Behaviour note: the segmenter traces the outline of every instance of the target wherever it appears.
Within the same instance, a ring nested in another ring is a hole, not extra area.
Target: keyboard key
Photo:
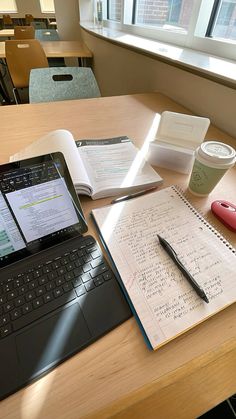
[[[48,282],[48,278],[46,276],[42,276],[44,277],[39,278],[38,283],[39,285],[43,285],[47,283]]]
[[[82,284],[82,280],[81,277],[78,277],[72,281],[73,285],[75,288],[81,285]]]
[[[29,313],[22,316],[18,319],[14,321],[13,326],[13,330],[15,331],[20,329],[38,319],[63,305],[72,300],[76,298],[76,295],[74,290],[71,291],[71,292],[64,294],[48,303],[43,305],[37,309],[32,311]]]
[[[35,291],[37,297],[42,296],[44,293],[45,295],[46,289],[43,285],[42,287],[37,288]]]
[[[68,282],[64,284],[63,287],[64,292],[68,292],[72,290],[73,289],[73,285],[69,282]]]
[[[21,308],[18,308],[14,310],[10,313],[11,320],[14,320],[19,318],[22,314]]]
[[[55,282],[57,287],[58,285],[58,287],[61,286],[64,282],[65,284],[65,279],[62,277],[58,278]]]
[[[87,264],[84,264],[83,267],[83,272],[85,273],[90,271],[91,270],[91,266],[88,262]]]
[[[28,285],[29,290],[31,290],[37,287],[38,285],[38,281],[36,280],[32,280]]]
[[[32,303],[26,303],[22,308],[23,314],[26,314],[32,311],[33,307],[32,308]]]
[[[103,277],[105,280],[106,281],[111,279],[113,275],[112,274],[109,270],[107,273],[106,271],[103,275]]]
[[[72,272],[68,272],[70,273],[66,273],[64,276],[64,277],[66,281],[70,281],[74,279],[74,273]]]
[[[49,291],[53,290],[56,286],[54,281],[50,281],[52,282],[47,283],[45,287],[47,291]]]
[[[83,283],[84,283],[91,280],[91,277],[89,273],[85,273],[87,274],[83,274],[81,277]]]
[[[35,308],[35,309],[39,307],[43,304],[43,299],[44,298],[40,297],[36,299],[35,299],[32,304],[33,304],[33,308]]]
[[[56,289],[53,291],[53,294],[56,298],[62,295],[63,293],[63,288],[61,287]]]
[[[9,324],[4,327],[0,329],[0,336],[3,337],[4,337],[10,334],[12,330],[12,328],[10,324]]]
[[[99,275],[103,273],[108,270],[108,267],[104,264],[103,264],[99,266],[90,272],[90,274],[92,277],[93,278],[94,278]]]
[[[9,301],[17,297],[18,296],[18,292],[17,290],[13,290],[7,294],[7,300]]]
[[[87,291],[89,291],[95,288],[95,286],[93,280],[92,280],[89,282],[85,283],[85,287]]]
[[[45,294],[43,298],[45,303],[46,303],[50,302],[53,298],[53,296],[52,292]]]
[[[4,312],[6,313],[10,311],[14,308],[14,301],[11,301],[9,302],[3,306]]]
[[[95,259],[102,256],[100,251],[98,250],[96,250],[91,253],[93,259]]]
[[[34,291],[30,291],[32,292],[28,292],[25,297],[27,302],[28,302],[34,299],[36,295]]]
[[[81,285],[75,289],[76,293],[78,297],[86,293],[86,289],[85,289],[84,285]]]
[[[18,297],[15,301],[15,305],[16,307],[20,306],[25,303],[25,297],[23,296]]]
[[[104,279],[102,275],[99,275],[98,277],[94,279],[94,282],[95,286],[100,286],[103,282],[104,284]]]
[[[6,302],[7,300],[7,299],[6,295],[1,295],[0,298],[0,304],[2,304]]]
[[[92,261],[91,264],[92,268],[95,268],[103,263],[103,258],[99,257],[98,258]]]
[[[0,327],[1,327],[7,324],[8,322],[9,324],[10,318],[9,314],[5,314],[4,316],[0,317]]]
[[[39,270],[34,271],[33,276],[34,278],[38,278],[38,277],[42,276],[43,272],[43,270],[41,269],[37,269]]]

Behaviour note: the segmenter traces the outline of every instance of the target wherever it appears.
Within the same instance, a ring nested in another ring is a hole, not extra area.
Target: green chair
[[[47,27],[45,22],[39,21],[34,21],[32,23],[31,21],[31,26],[32,26],[36,29],[34,30],[41,29],[46,29]]]
[[[91,68],[81,67],[50,67],[48,68],[32,69],[30,73],[29,90],[29,103],[48,102],[66,100],[100,97],[101,95],[97,82]]]
[[[58,33],[56,29],[36,29],[35,34],[35,38],[39,40],[40,41],[56,41],[60,40]]]

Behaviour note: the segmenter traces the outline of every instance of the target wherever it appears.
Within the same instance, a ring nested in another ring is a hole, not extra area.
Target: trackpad
[[[27,381],[43,373],[54,366],[62,360],[71,355],[83,347],[91,337],[91,335],[86,324],[82,311],[78,303],[76,303],[71,306],[64,309],[28,329],[16,338],[16,342],[20,368],[20,374],[22,379]]]

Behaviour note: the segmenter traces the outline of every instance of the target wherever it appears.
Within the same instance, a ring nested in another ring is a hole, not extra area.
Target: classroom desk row
[[[234,304],[178,338],[170,342],[155,352],[149,350],[134,318],[130,319],[99,340],[65,362],[41,379],[0,402],[1,416],[13,419],[41,418],[48,419],[57,417],[61,419],[88,418],[157,418],[194,419],[236,392],[235,370],[236,350],[236,305]],[[75,139],[84,138],[108,138],[113,136],[128,135],[139,148],[153,136],[153,129],[159,114],[166,110],[185,113],[190,113],[186,109],[159,93],[134,95],[17,106],[9,106],[0,108],[1,130],[1,162],[7,162],[10,155],[52,130],[61,128],[70,130]],[[236,168],[228,171],[214,191],[208,197],[200,198],[187,194],[188,199],[226,235],[233,245],[236,245],[236,236],[214,218],[210,211],[210,203],[217,198],[235,202],[235,190]],[[176,183],[186,192],[189,176],[159,168],[155,168],[164,179],[163,188]],[[109,203],[111,199],[93,200],[84,196],[81,200],[90,233],[97,237],[95,228],[90,218],[91,209]],[[215,138],[236,147],[236,140],[211,125],[207,133],[207,139]]]
[[[41,41],[41,44],[45,52],[47,58],[78,58],[78,64],[84,66],[87,64],[87,59],[92,59],[92,53],[83,42],[79,41]],[[0,89],[0,94],[2,90],[3,97],[7,103],[10,103],[10,99],[4,79],[0,68]],[[6,56],[5,51],[5,42],[1,41],[0,44],[0,59],[5,60]]]
[[[42,45],[47,57],[50,58],[61,57],[65,57],[90,58],[92,57],[92,53],[83,42],[79,41],[42,41],[41,44]],[[0,44],[0,58],[5,59],[6,56],[5,51],[5,42],[1,41]]]

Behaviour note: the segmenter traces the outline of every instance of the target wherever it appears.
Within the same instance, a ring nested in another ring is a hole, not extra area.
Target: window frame
[[[209,25],[209,21],[212,14],[212,9],[216,1],[217,0],[195,0],[189,25],[188,34],[180,33],[172,31],[168,31],[164,29],[149,25],[133,24],[130,11],[127,11],[127,1],[129,4],[129,8],[131,0],[121,0],[123,5],[123,14],[120,22],[104,19],[105,26],[138,36],[159,41],[160,42],[167,43],[195,50],[199,50],[208,54],[236,61],[236,41],[233,41],[215,38],[206,37],[206,33]]]

